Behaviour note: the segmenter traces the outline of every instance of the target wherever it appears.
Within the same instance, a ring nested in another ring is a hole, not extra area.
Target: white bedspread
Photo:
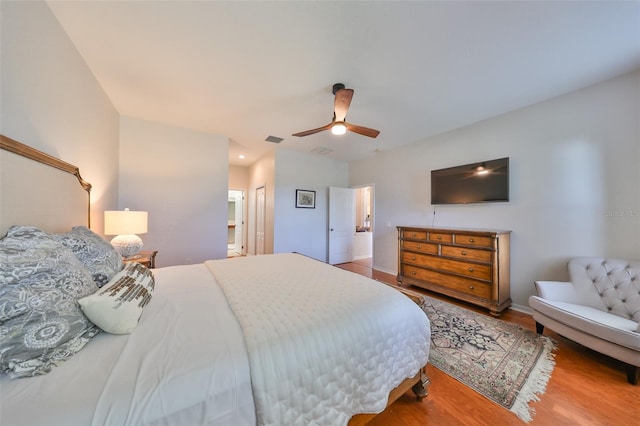
[[[249,355],[254,398],[259,425],[345,425],[354,414],[380,412],[385,408],[390,391],[405,379],[413,376],[428,362],[430,327],[427,317],[414,302],[386,285],[297,254],[278,254],[205,262],[222,288],[243,330]]]
[[[117,336],[104,333],[96,337],[80,352],[45,376],[12,380],[5,376],[0,377],[0,425],[7,425],[161,425],[255,425],[255,409],[252,398],[248,359],[241,329],[211,273],[203,264],[155,269],[156,288],[151,302],[144,312],[139,325],[131,335]]]

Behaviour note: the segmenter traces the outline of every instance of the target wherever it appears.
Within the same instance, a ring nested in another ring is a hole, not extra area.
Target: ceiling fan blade
[[[345,122],[345,125],[348,131],[350,131],[356,133],[373,138],[375,138],[379,135],[380,131],[373,129],[348,123]]]
[[[347,113],[354,93],[354,89],[340,89],[335,92],[334,110],[335,114],[335,121],[344,121]]]
[[[333,124],[333,122],[319,128],[309,130],[296,133],[292,134],[292,136],[302,137],[318,133],[325,130],[329,130]]]

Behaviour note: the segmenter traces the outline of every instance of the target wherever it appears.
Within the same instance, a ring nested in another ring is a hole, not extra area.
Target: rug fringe
[[[541,399],[537,396],[544,393],[548,382],[555,365],[555,354],[556,346],[551,338],[544,336],[539,337],[544,340],[544,349],[534,368],[531,371],[525,384],[520,391],[510,411],[514,412],[520,419],[527,423],[531,422],[535,413],[535,408],[529,406],[529,402],[536,402]]]

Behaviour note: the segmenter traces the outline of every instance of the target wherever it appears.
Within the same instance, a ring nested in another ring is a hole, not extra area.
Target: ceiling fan
[[[295,133],[292,136],[302,137],[318,133],[325,130],[329,130],[336,135],[341,135],[348,131],[370,137],[375,138],[379,135],[380,131],[365,127],[352,124],[344,121],[354,93],[354,89],[346,89],[344,84],[340,83],[333,84],[333,93],[335,97],[334,106],[334,114],[332,122],[319,128]]]

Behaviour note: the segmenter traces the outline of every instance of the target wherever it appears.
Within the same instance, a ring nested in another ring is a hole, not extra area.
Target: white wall
[[[291,252],[298,252],[323,261],[327,261],[328,235],[328,187],[333,186],[348,187],[348,164],[315,155],[286,150],[280,149],[276,150],[275,170],[275,182],[274,253]],[[295,202],[296,189],[300,189],[316,191],[316,204],[315,209],[295,208]]]
[[[375,183],[375,229],[374,256],[375,268],[393,273],[397,273],[397,225],[409,225],[504,229],[511,230],[511,295],[515,304],[528,307],[528,296],[535,292],[533,282],[538,279],[566,279],[565,262],[573,256],[602,256],[640,259],[640,125],[640,71],[616,79],[385,153],[350,164],[350,185]],[[430,170],[510,156],[510,202],[473,205],[437,206],[430,206]]]
[[[4,2],[0,3],[1,52],[1,106],[0,132],[5,135],[79,167],[81,174],[85,180],[92,184],[91,199],[91,228],[98,233],[103,233],[103,211],[117,207],[118,173],[118,114],[111,103],[48,7],[44,2]]]
[[[249,186],[249,167],[245,166],[229,165],[229,189],[243,190],[246,192]]]
[[[120,172],[119,209],[128,208],[132,210],[145,210],[149,212],[149,232],[141,236],[146,250],[158,250],[157,267],[200,262],[205,260],[226,257],[228,190],[228,138],[123,116],[120,127]]]

